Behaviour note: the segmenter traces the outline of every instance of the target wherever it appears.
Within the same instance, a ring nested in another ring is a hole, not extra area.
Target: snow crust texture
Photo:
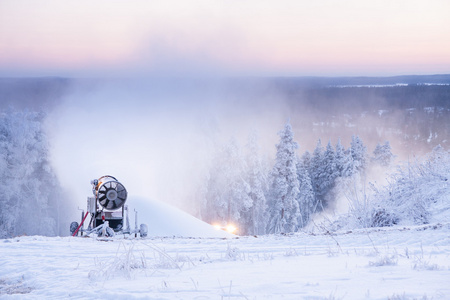
[[[100,240],[96,238],[26,236],[0,240],[0,299],[448,299],[450,292],[450,223],[430,225],[361,230],[336,233],[316,234],[297,233],[289,235],[272,235],[257,237],[223,238],[168,238],[126,239],[122,237]]]

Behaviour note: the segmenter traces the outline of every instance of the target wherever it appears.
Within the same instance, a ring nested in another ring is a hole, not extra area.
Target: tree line
[[[314,214],[322,211],[335,204],[338,195],[348,182],[358,180],[366,171],[369,165],[389,166],[394,158],[389,142],[378,145],[370,156],[366,147],[359,136],[353,136],[350,147],[346,149],[339,140],[334,147],[330,140],[324,148],[320,139],[313,153],[307,151],[300,156],[298,152],[299,146],[294,137],[292,128],[289,121],[279,133],[280,140],[276,147],[276,156],[272,163],[260,153],[257,136],[254,132],[249,136],[246,148],[242,152],[234,139],[219,149],[211,162],[205,185],[201,187],[200,218],[209,223],[232,224],[238,226],[240,234],[251,235],[273,233],[286,233],[295,232],[307,225]]]

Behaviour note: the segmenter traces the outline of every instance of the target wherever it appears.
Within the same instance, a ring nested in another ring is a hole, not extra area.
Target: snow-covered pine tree
[[[338,171],[336,167],[336,161],[335,154],[332,144],[331,146],[331,141],[329,141],[323,156],[323,162],[324,172],[321,183],[324,196],[324,206],[327,207],[332,204],[335,200],[335,196],[333,191],[335,184],[336,179],[339,175]]]
[[[304,168],[310,173],[311,164],[312,156],[310,152],[308,151],[306,151],[302,156],[300,159],[301,162]]]
[[[321,145],[321,141],[319,140],[312,157],[310,170],[311,174],[311,179],[315,197],[315,206],[314,211],[318,210],[322,210],[328,206],[334,199],[332,193],[336,178],[338,177],[338,171],[336,167],[335,156],[334,150],[329,141],[328,143],[325,152]]]
[[[379,165],[383,167],[389,167],[391,164],[394,158],[394,156],[391,151],[391,147],[389,141],[387,141],[383,144],[378,143],[376,147],[373,152],[372,162]]]
[[[300,212],[300,217],[298,221],[300,228],[306,226],[308,223],[312,214],[314,213],[314,193],[310,178],[309,173],[306,167],[304,166],[303,161],[299,160],[297,164],[297,174],[299,182],[299,192],[297,200],[299,204]]]
[[[0,117],[0,208],[0,238],[3,238],[13,236],[15,232],[14,226],[15,226],[16,207],[17,197],[15,189],[13,191],[13,187],[9,188],[12,180],[11,175],[8,170],[10,168],[12,152],[13,152],[12,145],[11,118],[6,114],[2,114]]]
[[[47,139],[42,126],[45,117],[44,113],[30,112],[19,112],[11,110],[0,115],[0,149],[1,153],[0,160],[0,208],[0,236],[13,236],[22,234],[33,235],[31,234],[52,235],[59,234],[58,230],[60,210],[64,203],[60,205],[61,199],[61,191],[48,159],[48,148]]]
[[[342,145],[340,139],[339,139],[336,145],[335,150],[335,160],[336,164],[337,176],[335,180],[334,188],[332,190],[332,194],[336,201],[340,198],[351,198],[353,199],[352,195],[354,195],[348,191],[350,190],[354,191],[356,186],[359,186],[359,182],[360,178],[353,164],[353,160],[351,156],[351,152],[350,149],[345,149]]]
[[[246,222],[242,217],[244,212],[248,211],[252,206],[252,200],[249,195],[250,193],[250,186],[246,181],[245,166],[245,162],[240,152],[235,139],[233,139],[219,151],[212,165],[209,178],[206,197],[207,199],[206,207],[203,212],[204,220],[210,223],[233,224],[240,226],[242,231],[246,231]]]
[[[352,138],[350,150],[351,155],[353,162],[354,167],[356,171],[361,173],[364,172],[367,166],[367,149],[364,145],[361,139],[357,136],[353,135]]]
[[[255,235],[265,234],[265,230],[267,223],[267,207],[265,195],[267,191],[267,174],[263,168],[262,162],[259,153],[258,138],[256,132],[252,132],[248,138],[246,162],[247,160],[247,181],[250,187],[250,191],[249,195],[253,204],[249,211],[245,214],[248,225],[246,226],[247,230],[246,234]]]
[[[313,211],[320,211],[324,209],[323,200],[323,192],[321,188],[321,184],[322,178],[324,172],[323,161],[324,150],[321,144],[321,140],[319,139],[315,149],[311,157],[309,168],[309,172],[314,193],[315,197]]]
[[[271,173],[271,184],[269,188],[269,199],[268,204],[269,216],[268,233],[286,233],[295,231],[298,227],[298,220],[300,216],[299,206],[297,201],[299,190],[299,183],[296,170],[297,160],[296,150],[298,149],[298,145],[294,140],[292,128],[288,121],[283,130],[279,132],[280,142],[276,146],[277,151],[275,164]]]
[[[339,138],[335,148],[335,160],[337,173],[338,177],[349,177],[353,175],[355,170],[354,170],[351,157],[349,151],[346,151],[344,147],[342,146],[341,141]]]

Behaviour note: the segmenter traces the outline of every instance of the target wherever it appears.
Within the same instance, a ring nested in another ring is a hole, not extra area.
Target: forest
[[[445,206],[446,198],[450,195],[448,177],[450,173],[450,153],[438,145],[431,152],[417,160],[404,165],[394,165],[395,156],[392,152],[389,141],[378,143],[371,153],[358,136],[353,136],[349,148],[344,148],[339,139],[335,147],[329,142],[323,147],[320,139],[312,154],[307,151],[300,157],[291,124],[287,123],[279,133],[280,140],[276,147],[276,157],[272,165],[259,154],[256,135],[250,135],[245,151],[241,152],[233,140],[217,152],[206,180],[207,184],[200,187],[197,195],[203,199],[199,213],[199,217],[210,223],[235,224],[240,229],[239,233],[244,235],[275,234],[286,234],[303,230],[314,221],[314,217],[324,212],[332,214],[343,200],[348,204],[349,210],[334,221],[329,221],[327,228],[339,229],[346,227],[350,229],[389,226],[398,224],[419,225],[428,223],[437,202]],[[383,185],[377,185],[370,181],[381,176],[386,176]]]

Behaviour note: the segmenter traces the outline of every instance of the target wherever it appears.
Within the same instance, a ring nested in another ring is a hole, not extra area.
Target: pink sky
[[[82,0],[75,1],[1,0],[0,5],[0,76],[41,75],[84,76],[104,74],[146,74],[179,75],[202,74],[241,75],[322,75],[326,76],[345,75],[385,75],[450,73],[450,0],[387,0],[369,1],[359,0],[343,1],[321,0],[310,1],[294,0],[279,1],[249,0],[195,0],[191,1],[175,0],[156,1],[134,0],[127,1],[103,0],[92,1]]]

